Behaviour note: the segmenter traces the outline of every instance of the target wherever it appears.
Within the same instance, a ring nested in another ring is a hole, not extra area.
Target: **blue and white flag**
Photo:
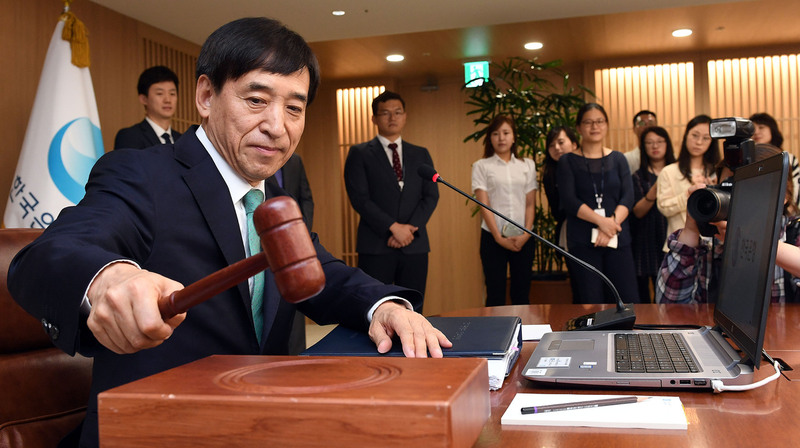
[[[76,204],[83,198],[85,185],[90,171],[96,161],[104,152],[97,108],[88,66],[80,68],[72,63],[72,51],[70,42],[61,39],[66,20],[62,16],[57,25],[49,45],[37,91],[4,215],[4,226],[8,228],[46,228],[57,216],[64,207]]]

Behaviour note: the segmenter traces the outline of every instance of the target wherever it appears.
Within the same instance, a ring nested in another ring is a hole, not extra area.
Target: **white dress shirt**
[[[538,184],[536,178],[536,169],[534,161],[528,158],[517,158],[512,154],[510,159],[507,163],[496,154],[490,157],[481,159],[475,162],[472,167],[472,191],[482,190],[487,192],[491,207],[513,220],[524,225],[526,202],[526,195],[531,191],[538,189]],[[505,220],[496,216],[497,230],[502,230]],[[482,229],[489,231],[487,224],[482,220]]]

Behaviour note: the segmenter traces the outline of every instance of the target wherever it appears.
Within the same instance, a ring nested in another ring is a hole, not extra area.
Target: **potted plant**
[[[584,94],[594,95],[583,85],[574,86],[570,84],[569,74],[561,70],[561,60],[540,63],[535,59],[527,59],[519,57],[511,57],[503,61],[490,64],[490,72],[494,74],[475,87],[467,87],[479,82],[471,81],[462,88],[467,94],[467,104],[473,107],[467,114],[474,116],[473,121],[478,129],[463,140],[479,141],[485,136],[487,126],[496,115],[503,114],[511,117],[517,129],[517,147],[520,155],[533,158],[539,168],[537,176],[541,186],[542,168],[546,151],[545,144],[546,137],[550,127],[562,125],[574,127],[576,111],[585,103]],[[566,279],[563,257],[546,244],[536,244],[533,278],[547,278]],[[548,206],[544,205],[543,189],[539,188],[533,231],[549,241],[556,243],[555,220]]]

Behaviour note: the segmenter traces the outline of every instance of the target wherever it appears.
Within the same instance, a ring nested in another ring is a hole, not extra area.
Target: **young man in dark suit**
[[[39,238],[16,255],[9,270],[8,285],[14,299],[44,324],[54,344],[69,354],[80,352],[94,358],[91,397],[81,435],[81,447],[98,445],[97,393],[214,354],[262,355],[285,354],[294,310],[299,309],[319,324],[338,323],[368,332],[382,354],[392,347],[391,334],[399,336],[405,354],[411,357],[442,356],[441,348],[452,344],[421,315],[412,311],[410,302],[419,299],[416,291],[385,285],[334,258],[311,236],[327,281],[321,294],[295,305],[282,300],[271,271],[242,283],[164,322],[156,302],[172,292],[251,255],[247,211],[253,195],[269,198],[284,193],[264,182],[292,156],[304,129],[306,109],[314,99],[319,80],[319,67],[312,51],[301,37],[270,18],[248,18],[231,22],[211,34],[202,48],[197,63],[196,105],[202,122],[172,145],[159,145],[144,151],[111,151],[99,159],[90,176],[82,202],[64,210]],[[256,292],[258,282],[263,286],[263,295]]]
[[[142,149],[159,144],[174,143],[181,134],[171,128],[171,119],[175,112],[178,100],[177,92],[179,81],[176,74],[166,66],[155,66],[147,69],[140,75],[137,85],[140,103],[145,107],[145,117],[143,121],[130,127],[121,129],[115,136],[114,149],[127,148]]]
[[[372,101],[373,120],[378,129],[378,136],[367,142],[351,147],[347,156],[344,173],[345,186],[352,206],[360,216],[357,237],[358,266],[368,274],[385,283],[399,285],[420,291],[424,297],[427,275],[429,243],[426,225],[438,202],[438,190],[436,184],[421,178],[416,172],[420,165],[434,165],[427,149],[402,140],[401,134],[406,122],[405,102],[397,93],[385,91]],[[418,301],[413,307],[418,311],[422,311],[423,301]]]

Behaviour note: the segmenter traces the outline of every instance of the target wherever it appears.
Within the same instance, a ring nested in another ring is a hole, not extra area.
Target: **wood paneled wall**
[[[88,28],[91,60],[90,71],[96,98],[105,150],[112,150],[114,136],[120,128],[129,126],[143,119],[143,109],[137,98],[136,85],[140,72],[146,68],[142,47],[145,39],[197,56],[201,47],[86,0],[73,2],[71,9]],[[61,0],[0,1],[0,58],[5,66],[0,72],[0,96],[3,100],[0,134],[4,138],[0,151],[0,192],[3,196],[0,202],[0,213],[4,213],[6,203],[36,92],[47,49],[63,6]],[[188,83],[180,89],[194,91],[194,83]],[[178,108],[195,108],[193,101],[189,104],[178,104]],[[183,124],[175,128],[183,130]]]
[[[685,124],[696,115],[694,63],[656,64],[599,69],[595,71],[594,90],[597,102],[603,105],[609,114],[609,130],[605,145],[611,148],[624,152],[637,147],[639,143],[632,131],[632,118],[639,110],[651,110],[657,115],[659,125],[669,132],[674,148],[680,148]]]

